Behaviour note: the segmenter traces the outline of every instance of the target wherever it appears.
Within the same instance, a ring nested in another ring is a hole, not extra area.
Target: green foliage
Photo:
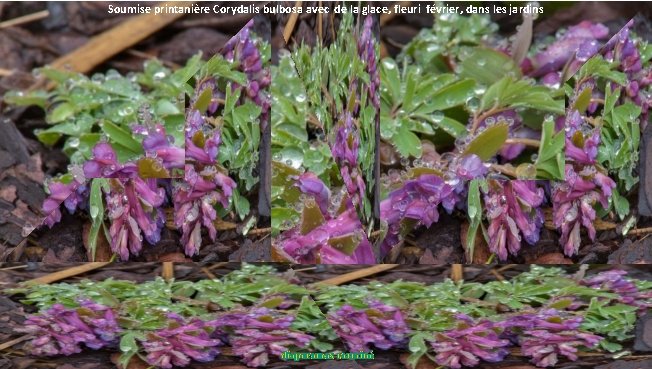
[[[468,79],[458,79],[454,74],[443,74],[437,75],[424,73],[421,68],[413,66],[405,68],[401,72],[395,61],[389,58],[384,58],[380,64],[381,88],[381,138],[392,143],[403,157],[421,157],[421,142],[417,134],[432,136],[441,131],[454,139],[466,135],[466,129],[464,125],[453,118],[445,116],[445,110],[463,106],[474,93],[475,81]]]
[[[461,16],[454,13],[434,14],[434,26],[430,29],[424,29],[404,47],[399,59],[411,59],[416,64],[430,71],[437,71],[442,72],[449,69],[447,59],[456,59],[471,54],[474,47],[491,37],[498,29],[498,25],[492,22],[488,16],[480,15]]]
[[[46,121],[51,127],[35,131],[38,139],[45,144],[52,146],[63,140],[63,151],[69,156],[73,164],[80,164],[91,157],[91,150],[101,137],[106,137],[116,150],[120,161],[130,160],[142,154],[142,148],[139,142],[132,137],[130,126],[140,121],[144,113],[151,114],[153,120],[164,124],[168,133],[174,137],[177,145],[183,145],[184,109],[184,92],[188,91],[191,78],[201,59],[194,57],[185,67],[173,72],[156,60],[146,61],[143,72],[133,73],[123,76],[113,69],[104,74],[96,74],[90,77],[77,73],[46,67],[36,70],[35,73],[44,77],[46,81],[54,85],[53,91],[37,90],[27,92],[17,91],[9,91],[4,98],[7,103],[22,106],[37,105],[46,111]]]
[[[389,283],[374,281],[367,284],[335,286],[317,284],[304,287],[287,281],[293,274],[279,273],[271,266],[243,264],[241,269],[234,271],[219,279],[207,280],[166,282],[159,278],[151,282],[138,283],[109,279],[99,282],[84,280],[77,284],[60,283],[48,285],[33,285],[5,292],[26,294],[23,303],[36,305],[41,311],[59,302],[67,307],[77,307],[80,298],[89,299],[118,309],[122,331],[120,345],[124,360],[138,353],[137,339],[144,337],[148,331],[167,326],[166,312],[174,312],[186,317],[210,319],[243,306],[264,306],[274,310],[282,301],[291,301],[294,305],[281,311],[296,316],[290,328],[310,334],[317,338],[310,343],[311,348],[322,352],[340,348],[341,344],[336,333],[327,321],[325,314],[332,313],[346,304],[358,309],[368,308],[368,302],[376,300],[401,309],[410,330],[408,348],[410,352],[409,362],[415,363],[424,355],[431,356],[430,342],[436,333],[456,328],[459,322],[455,315],[461,313],[477,318],[500,320],[518,312],[529,313],[540,307],[564,310],[572,300],[577,306],[568,312],[584,317],[579,331],[593,333],[605,337],[600,344],[602,350],[614,352],[622,349],[621,343],[631,339],[637,314],[637,307],[623,304],[619,295],[603,289],[584,286],[561,269],[533,265],[529,272],[522,273],[508,281],[497,281],[486,283],[445,281],[437,283],[423,283],[398,280]],[[652,282],[633,280],[641,292],[652,289]],[[505,306],[512,309],[507,315],[503,313]]]
[[[565,136],[565,132],[561,131],[557,133],[554,132],[555,124],[552,119],[548,119],[543,122],[542,126],[540,146],[535,164],[537,174],[537,178],[558,179],[564,177],[565,163],[564,156]]]
[[[343,182],[338,168],[332,157],[329,143],[335,139],[335,125],[343,112],[350,110],[352,96],[359,96],[359,111],[353,116],[360,136],[358,160],[367,188],[367,195],[362,200],[359,212],[363,220],[370,221],[372,208],[370,198],[373,191],[373,168],[375,148],[375,122],[377,113],[368,100],[366,86],[371,80],[365,69],[365,63],[358,55],[355,33],[354,17],[347,13],[342,19],[337,37],[333,44],[326,46],[319,44],[313,47],[305,45],[298,46],[291,52],[280,52],[278,65],[272,67],[272,77],[274,81],[271,91],[272,95],[272,206],[273,210],[272,233],[277,234],[296,225],[299,219],[298,202],[299,193],[294,189],[295,177],[306,171],[314,173],[329,187],[342,186]],[[356,90],[352,91],[350,86],[355,86]]]

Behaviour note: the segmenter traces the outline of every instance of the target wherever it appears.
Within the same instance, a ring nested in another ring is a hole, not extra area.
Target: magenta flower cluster
[[[374,264],[376,261],[371,244],[362,229],[362,225],[350,198],[345,198],[345,209],[341,213],[331,212],[329,208],[331,201],[331,193],[327,186],[314,174],[310,172],[306,172],[296,178],[296,185],[306,197],[305,204],[309,207],[313,205],[319,209],[323,220],[318,226],[306,232],[299,226],[284,232],[275,243],[275,249],[287,259],[299,263],[350,264]],[[349,238],[358,243],[352,253],[348,254],[337,248],[338,239]]]
[[[531,362],[540,367],[547,367],[554,366],[561,356],[573,361],[578,359],[577,353],[580,347],[593,348],[603,339],[596,335],[579,331],[580,326],[583,320],[583,316],[573,316],[568,313],[554,309],[542,309],[535,313],[513,316],[500,324],[506,328],[507,332],[517,336],[516,341],[520,346],[522,354],[531,358]]]
[[[502,181],[490,180],[488,184],[488,191],[484,197],[485,210],[489,225],[487,230],[490,250],[496,254],[500,260],[506,260],[508,254],[516,255],[520,249],[522,237],[528,244],[534,244],[538,241],[543,221],[543,214],[540,207],[544,201],[544,190],[536,185],[536,181],[517,180],[509,181]]]
[[[34,339],[27,343],[27,349],[35,355],[43,356],[66,355],[82,352],[82,345],[92,349],[98,349],[108,346],[114,346],[119,340],[120,329],[113,311],[110,307],[88,301],[82,301],[79,308],[67,308],[60,304],[56,304],[39,314],[29,316],[22,326],[15,329],[19,332],[34,335]]]
[[[222,346],[222,341],[211,337],[209,333],[211,329],[207,322],[197,319],[193,319],[189,321],[176,314],[171,313],[167,315],[170,321],[168,328],[161,329],[147,333],[140,341],[143,349],[146,355],[146,361],[150,365],[167,369],[177,366],[187,366],[193,360],[201,362],[207,362],[213,360],[219,353],[218,346]]]
[[[246,311],[240,311],[228,313],[211,322],[216,329],[216,335],[231,346],[235,355],[240,356],[246,365],[252,367],[258,367],[266,365],[272,356],[279,357],[287,350],[306,347],[314,338],[313,336],[293,330],[290,327],[294,319],[293,315],[286,315],[276,310],[265,308],[253,308]]]
[[[652,308],[652,291],[640,291],[634,282],[625,278],[627,272],[623,270],[614,269],[608,271],[602,272],[592,277],[580,281],[580,284],[593,288],[614,293],[618,295],[618,302],[621,303],[638,307],[638,311],[639,315],[643,315],[648,309]]]
[[[483,320],[476,322],[468,316],[463,314],[458,314],[456,317],[459,322],[457,328],[436,334],[434,338],[430,343],[436,354],[435,358],[435,362],[440,365],[456,369],[466,366],[474,366],[479,364],[481,360],[489,362],[497,362],[502,360],[510,352],[505,348],[511,344],[509,340],[499,337],[503,329],[497,324],[488,320]]]
[[[358,309],[346,304],[336,311],[329,313],[327,319],[338,335],[352,352],[369,352],[374,347],[385,350],[393,348],[403,348],[407,343],[410,331],[401,311],[397,308],[378,301],[371,301],[366,309]]]
[[[565,181],[554,183],[552,192],[553,214],[553,221],[556,227],[560,228],[562,233],[560,241],[564,249],[565,254],[571,256],[578,252],[580,244],[580,227],[584,226],[587,230],[591,240],[595,239],[596,231],[593,223],[596,218],[596,212],[593,206],[599,203],[604,209],[608,208],[609,198],[616,185],[614,181],[596,167],[597,148],[600,142],[600,133],[598,128],[593,128],[576,110],[569,112],[566,118],[566,150]]]

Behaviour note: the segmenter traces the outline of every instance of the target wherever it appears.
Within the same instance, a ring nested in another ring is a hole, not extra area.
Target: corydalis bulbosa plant
[[[85,348],[120,347],[123,366],[136,354],[155,367],[190,366],[193,361],[208,361],[219,358],[220,352],[230,351],[252,367],[267,365],[286,350],[355,351],[410,350],[409,365],[413,365],[426,355],[440,365],[453,368],[481,366],[486,362],[500,362],[515,350],[539,367],[551,367],[561,360],[577,360],[583,352],[605,355],[609,352],[618,352],[632,336],[635,319],[652,309],[652,283],[627,277],[626,272],[613,269],[580,277],[567,274],[561,269],[535,266],[510,280],[484,283],[446,281],[429,284],[397,280],[390,283],[376,282],[358,285],[329,286],[317,284],[304,287],[296,284],[297,280],[286,273],[277,273],[269,266],[245,266],[219,279],[165,282],[161,279],[143,283],[112,280],[32,286],[15,291],[27,294],[23,302],[37,305],[39,312],[29,317],[24,328],[25,332],[40,334],[27,344],[35,355],[69,355]],[[469,293],[480,297],[477,301],[468,298]]]
[[[252,32],[250,23],[224,47],[223,53],[203,62],[199,56],[191,58],[185,67],[175,72],[168,87],[184,91],[191,97],[184,121],[176,118],[172,127],[169,122],[155,122],[158,113],[147,105],[137,114],[138,123],[118,131],[106,121],[102,126],[107,132],[107,139],[100,139],[93,145],[85,162],[71,168],[71,172],[49,183],[50,195],[43,205],[47,225],[52,226],[62,218],[59,209],[62,200],[71,213],[78,209],[90,212],[92,224],[88,242],[93,256],[98,235],[108,219],[109,224],[107,233],[112,250],[123,260],[140,253],[144,242],[156,245],[165,222],[165,209],[172,207],[175,211],[174,224],[181,233],[181,242],[188,257],[196,255],[201,247],[203,229],[213,241],[217,234],[214,224],[219,214],[227,214],[232,210],[240,220],[251,213],[249,202],[242,194],[250,191],[257,182],[258,148],[262,124],[268,119],[270,101],[266,90],[269,85],[269,46]],[[143,155],[125,157],[124,146]],[[165,83],[161,78],[149,82]],[[168,103],[159,101],[157,108]]]
[[[301,44],[292,53],[279,52],[279,67],[273,70],[280,89],[273,89],[274,105],[272,123],[273,178],[272,189],[274,210],[272,215],[274,234],[281,233],[274,241],[274,256],[280,259],[303,262],[342,263],[375,263],[376,259],[367,235],[370,230],[373,186],[373,170],[375,120],[377,116],[379,79],[377,68],[378,42],[375,35],[375,20],[371,17],[362,18],[359,25],[354,25],[354,17],[348,14],[342,16],[340,27],[344,30],[331,45],[323,45],[321,40],[311,49]]]

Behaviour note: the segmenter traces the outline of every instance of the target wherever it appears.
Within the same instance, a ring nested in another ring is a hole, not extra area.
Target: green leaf
[[[46,130],[35,130],[35,133],[39,141],[48,146],[52,146],[55,145],[62,136],[62,134],[55,132],[50,132]]]
[[[104,207],[102,195],[102,187],[108,188],[108,183],[107,179],[101,178],[95,178],[91,180],[91,186],[89,200],[89,211],[92,221],[92,225],[88,237],[89,248],[92,256],[92,261],[95,260],[97,241],[98,234],[100,229],[103,224],[104,214]]]
[[[527,80],[516,80],[509,76],[501,79],[489,87],[481,100],[481,111],[491,109],[524,108],[529,108],[562,115],[565,111],[564,106],[565,102],[561,99],[555,100],[553,91],[547,87],[530,84]]]
[[[564,178],[564,168],[565,162],[564,153],[565,137],[564,130],[554,134],[554,121],[550,120],[545,120],[542,126],[542,136],[537,159],[535,166],[537,170],[537,178],[556,179],[560,179]]]
[[[438,110],[443,110],[462,105],[466,102],[469,97],[473,96],[474,90],[476,84],[474,80],[468,79],[464,79],[449,85],[437,91],[431,98],[432,103],[425,105],[430,112]]]
[[[111,141],[129,150],[134,154],[142,154],[143,150],[141,144],[135,139],[132,136],[129,132],[122,128],[109,121],[105,121],[101,123],[102,130],[107,134]]]
[[[612,196],[610,199],[613,203],[615,209],[620,219],[623,220],[629,214],[630,210],[630,206],[629,202],[626,197],[621,196],[617,189],[612,189]]]
[[[473,262],[475,240],[477,231],[482,219],[482,206],[480,198],[480,180],[472,180],[469,185],[467,204],[469,223],[469,227],[467,233],[466,251],[469,259],[468,262]]]
[[[421,142],[418,136],[411,132],[406,124],[402,124],[398,132],[393,138],[392,142],[399,152],[401,156],[406,157],[420,157],[422,149],[421,146]]]
[[[464,151],[463,155],[476,154],[481,160],[486,161],[493,157],[501,148],[507,139],[508,138],[509,128],[507,124],[497,124],[486,128],[469,143]]]
[[[62,102],[55,107],[46,117],[47,122],[51,124],[62,122],[72,116],[75,112],[75,107],[73,104],[66,102]]]
[[[521,78],[521,74],[520,69],[509,56],[497,50],[481,47],[477,47],[461,64],[461,70],[460,75],[465,78],[469,78],[487,86],[495,83],[502,78],[506,76],[511,76],[515,78]]]

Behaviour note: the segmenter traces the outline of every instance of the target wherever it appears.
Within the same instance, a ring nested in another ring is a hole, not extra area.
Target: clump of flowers
[[[367,352],[374,347],[385,350],[395,348],[403,348],[406,344],[410,330],[404,319],[403,314],[398,308],[376,301],[371,301],[367,309],[356,309],[349,305],[344,305],[338,310],[330,313],[327,317],[330,324],[352,352]]]
[[[219,336],[232,347],[235,355],[240,356],[245,364],[251,367],[257,367],[266,365],[272,357],[279,357],[291,348],[303,348],[315,337],[304,333],[294,331],[289,328],[295,316],[282,314],[277,311],[266,308],[254,308],[244,312],[237,312],[225,314],[211,323],[217,328]]]
[[[288,260],[301,263],[348,264],[372,264],[376,262],[372,247],[366,235],[362,230],[362,225],[350,198],[343,196],[340,204],[333,200],[329,190],[320,178],[309,172],[299,175],[295,184],[305,197],[303,201],[302,218],[299,227],[284,232],[275,242],[274,249]],[[330,204],[334,204],[340,208],[333,209]]]
[[[169,314],[170,322],[167,328],[154,331],[147,334],[141,339],[141,343],[146,356],[147,363],[153,366],[168,369],[177,366],[186,366],[190,364],[192,360],[203,362],[208,362],[214,359],[219,353],[218,346],[222,345],[222,340],[211,338],[207,328],[210,329],[206,322],[198,319],[188,321],[176,314]]]
[[[521,246],[521,239],[525,238],[527,243],[534,244],[538,241],[541,228],[543,224],[543,214],[540,208],[544,200],[544,194],[543,189],[537,186],[535,181],[525,181],[519,180],[502,182],[490,180],[488,185],[489,191],[485,195],[486,216],[489,222],[488,233],[490,250],[496,254],[500,260],[507,260],[508,252],[513,255],[517,254]]]
[[[293,203],[291,212],[297,214],[280,223],[284,228],[273,242],[274,253],[278,259],[304,263],[377,263],[377,257],[368,238],[372,206],[370,193],[372,188],[373,148],[377,111],[379,79],[377,68],[377,41],[374,35],[372,17],[365,17],[359,31],[354,28],[352,15],[344,15],[341,27],[350,31],[342,34],[329,46],[319,45],[312,49],[298,48],[292,58],[297,64],[298,76],[291,79],[292,83],[301,85],[301,94],[292,97],[285,89],[275,96],[275,102],[291,97],[294,103],[306,103],[304,109],[305,117],[317,125],[317,140],[283,148],[284,142],[278,142],[274,148],[274,174],[284,182],[284,186],[273,185],[272,193],[280,194],[275,201],[282,207]],[[340,73],[338,66],[327,60],[356,56],[350,72],[342,77],[344,81],[327,81]],[[297,168],[293,159],[282,160],[285,151],[304,150],[306,158],[303,162],[304,167]],[[343,85],[342,92],[331,91],[326,95],[320,85],[335,83]],[[313,158],[314,169],[307,165],[308,150],[322,156],[320,165]],[[308,77],[316,71],[327,78],[314,84]],[[296,123],[307,133],[311,131],[300,118]],[[280,120],[297,121],[295,113]],[[284,193],[294,193],[297,195],[284,197]],[[279,53],[279,57],[290,58],[286,54]],[[285,113],[281,106],[279,115]],[[279,83],[284,82],[280,73]],[[341,185],[340,189],[330,188]],[[326,59],[321,55],[331,55]],[[304,62],[311,59],[312,64]],[[285,127],[278,127],[279,132]]]
[[[565,167],[565,181],[554,184],[552,193],[553,211],[553,222],[562,232],[560,241],[566,254],[571,256],[577,252],[581,243],[580,232],[580,226],[587,228],[591,240],[595,239],[596,232],[593,223],[596,218],[594,204],[599,203],[607,210],[609,203],[609,198],[616,184],[613,180],[598,170],[595,165],[600,141],[600,134],[598,128],[592,128],[577,111],[572,111],[566,120],[566,153],[568,162]]]
[[[215,79],[208,79],[198,86],[195,93],[195,100],[207,92],[212,97],[211,102],[199,111],[196,102],[188,113],[185,132],[186,151],[184,181],[176,181],[173,192],[173,201],[175,212],[175,225],[182,230],[182,237],[181,241],[187,255],[195,255],[199,250],[202,241],[201,234],[202,226],[208,229],[209,237],[214,241],[217,234],[213,221],[218,217],[214,207],[217,203],[227,208],[236,184],[219,164],[218,160],[219,148],[221,141],[221,132],[219,127],[212,126],[209,122],[210,117],[218,112],[215,94],[218,93]]]
[[[136,354],[154,368],[190,367],[194,361],[206,362],[216,359],[221,352],[231,352],[250,367],[262,367],[282,358],[285,351],[324,352],[347,350],[353,352],[410,351],[408,366],[430,357],[438,365],[451,368],[480,367],[486,362],[500,362],[516,349],[538,367],[552,367],[562,360],[576,361],[583,351],[597,353],[620,350],[620,344],[630,339],[637,316],[650,309],[652,283],[626,278],[624,271],[612,270],[578,279],[558,268],[532,266],[531,270],[509,281],[420,283],[400,280],[330,287],[319,283],[300,287],[269,266],[246,266],[220,279],[166,282],[161,279],[143,283],[114,280],[29,286],[13,292],[25,293],[24,303],[38,305],[39,313],[30,316],[17,331],[34,335],[26,346],[33,355],[69,355],[87,348],[119,348],[122,352],[120,363],[127,365]],[[117,304],[113,308],[91,301],[86,296],[100,300],[109,299]],[[478,299],[471,299],[461,291],[474,291]],[[179,296],[179,291],[190,294],[191,299]],[[496,309],[504,303],[510,310]]]
[[[645,313],[652,305],[652,292],[648,291],[640,291],[634,282],[626,278],[627,273],[626,271],[614,269],[600,273],[592,277],[580,281],[580,284],[593,288],[618,294],[618,302],[629,305],[637,306],[641,315]]]
[[[217,232],[214,224],[219,210],[234,208],[242,218],[246,213],[231,200],[238,186],[225,164],[234,162],[233,157],[225,159],[220,154],[224,131],[233,136],[239,134],[227,131],[233,126],[254,124],[266,122],[270,104],[267,89],[270,83],[270,73],[265,64],[269,58],[259,40],[249,31],[254,23],[250,23],[224,47],[222,53],[205,62],[200,62],[199,55],[189,62],[189,68],[200,66],[200,74],[195,77],[195,89],[185,116],[184,126],[176,127],[168,122],[155,124],[148,104],[143,105],[138,114],[138,122],[129,125],[133,137],[128,137],[112,123],[106,122],[111,134],[92,146],[88,160],[71,167],[71,172],[48,184],[50,195],[43,204],[46,224],[51,227],[61,220],[60,205],[62,201],[72,214],[77,208],[89,210],[93,223],[92,237],[96,237],[105,220],[104,208],[110,225],[108,234],[111,248],[123,261],[140,254],[144,240],[153,245],[159,242],[161,231],[165,222],[165,208],[174,207],[174,223],[181,233],[181,243],[187,256],[197,255],[202,243],[202,232],[205,228],[211,240],[215,240]],[[257,164],[257,157],[245,157],[233,171],[246,178],[248,190],[257,180],[251,170],[245,171],[243,167]],[[178,79],[187,71],[181,70],[167,82],[175,86],[188,84]],[[233,150],[257,150],[257,143],[249,143]],[[229,96],[237,96],[229,105],[229,111],[225,110]],[[236,114],[241,119],[246,112],[246,124],[236,120]],[[92,196],[90,188],[96,188],[96,196]],[[215,69],[215,65],[220,63],[223,67]],[[241,198],[240,205],[248,200]],[[135,157],[131,152],[141,152]],[[185,145],[179,148],[179,140]]]
[[[458,325],[456,329],[450,330],[436,334],[431,343],[432,348],[437,354],[434,361],[439,365],[457,369],[462,368],[462,366],[474,366],[479,364],[481,360],[489,362],[499,362],[509,353],[506,347],[511,345],[510,340],[499,338],[502,331],[500,326],[493,322],[486,320],[476,322],[469,316],[460,313],[456,317],[458,321]]]
[[[540,367],[554,366],[562,356],[574,361],[578,358],[577,353],[580,347],[593,348],[599,343],[602,337],[592,334],[578,331],[583,319],[582,316],[570,316],[560,311],[553,309],[545,309],[533,314],[526,314],[513,317],[502,324],[512,331],[516,331],[518,336],[517,340],[521,348],[523,355],[532,357],[531,362]]]
[[[32,334],[36,337],[26,345],[32,354],[42,356],[69,355],[82,352],[82,345],[92,349],[98,349],[116,344],[118,340],[120,329],[113,311],[110,307],[88,301],[82,301],[79,308],[67,308],[60,304],[56,304],[40,314],[30,316],[24,323],[23,327],[17,328],[18,332]]]

